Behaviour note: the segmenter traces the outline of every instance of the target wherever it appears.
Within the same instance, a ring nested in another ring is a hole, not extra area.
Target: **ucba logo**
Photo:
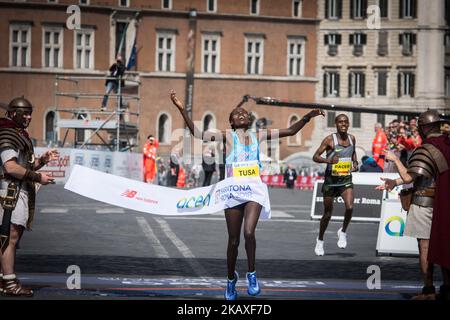
[[[398,237],[402,237],[403,235],[405,225],[404,221],[401,217],[397,216],[393,216],[388,219],[386,224],[385,226],[385,230],[388,235]],[[400,225],[399,231],[394,231],[391,229],[391,225],[393,221],[398,221]]]
[[[197,197],[188,197],[180,199],[177,203],[177,208],[180,209],[199,208],[207,206],[211,205],[210,204],[210,194],[208,194],[205,198],[201,195]]]
[[[136,196],[137,192],[138,191],[127,189],[126,191],[121,194],[121,196],[127,197],[130,198],[134,198]]]

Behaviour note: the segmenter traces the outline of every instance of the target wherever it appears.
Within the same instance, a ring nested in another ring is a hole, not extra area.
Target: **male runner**
[[[327,136],[316,151],[313,157],[313,161],[327,164],[325,175],[325,180],[322,188],[322,192],[324,197],[324,213],[320,222],[320,230],[319,235],[316,241],[315,254],[322,257],[324,253],[323,238],[332,214],[334,198],[340,196],[343,198],[346,209],[342,228],[339,229],[337,233],[339,239],[337,243],[339,248],[346,248],[347,244],[346,231],[352,216],[354,197],[351,171],[358,171],[358,164],[355,151],[356,140],[355,137],[347,133],[349,125],[349,118],[344,114],[340,114],[335,118],[335,122],[337,133]],[[326,158],[320,157],[326,150]]]

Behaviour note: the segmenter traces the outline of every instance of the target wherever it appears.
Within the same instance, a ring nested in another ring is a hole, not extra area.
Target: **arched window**
[[[48,142],[57,140],[57,138],[55,130],[55,112],[51,111],[47,113],[45,119],[45,140]]]
[[[158,121],[158,141],[161,143],[170,143],[170,126],[171,128],[170,120],[169,116],[165,113],[164,113],[159,116]]]
[[[292,136],[288,137],[288,145],[296,146],[301,145],[301,131],[294,136]],[[288,126],[289,127],[293,125],[295,123],[300,120],[300,118],[299,116],[294,114],[289,117]]]
[[[215,129],[216,125],[215,124],[215,120],[213,115],[211,114],[206,114],[203,119],[203,131],[207,131],[213,129]]]

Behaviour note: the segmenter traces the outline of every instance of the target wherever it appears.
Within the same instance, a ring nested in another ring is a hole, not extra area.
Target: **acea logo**
[[[177,208],[180,209],[187,209],[200,208],[211,205],[210,204],[210,199],[211,197],[209,193],[208,195],[204,196],[201,195],[197,196],[185,197],[181,199],[177,202]]]
[[[401,217],[397,216],[392,216],[386,221],[385,230],[388,235],[396,237],[402,237],[403,235],[405,224],[404,220]],[[395,230],[393,230],[394,228],[395,226]]]

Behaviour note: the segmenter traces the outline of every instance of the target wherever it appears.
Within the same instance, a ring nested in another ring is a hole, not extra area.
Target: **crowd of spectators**
[[[373,157],[385,173],[386,172],[396,172],[395,166],[390,162],[384,162],[384,150],[388,150],[394,152],[400,159],[402,163],[406,166],[408,160],[413,151],[422,144],[422,139],[420,136],[417,125],[417,119],[413,117],[410,121],[392,120],[386,128],[382,128],[381,124],[377,123],[375,126],[375,130],[377,134],[373,144]],[[385,135],[385,138],[379,138]]]

